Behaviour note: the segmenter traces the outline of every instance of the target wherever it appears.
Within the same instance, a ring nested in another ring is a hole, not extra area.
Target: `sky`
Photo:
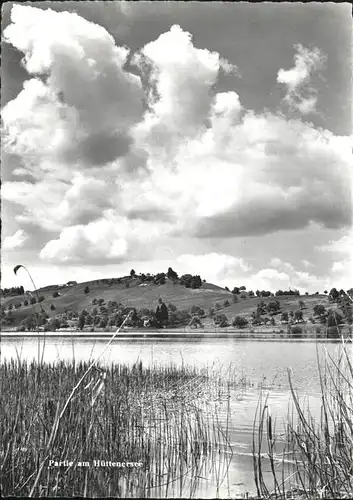
[[[249,289],[297,289],[313,293],[334,287],[347,289],[353,287],[352,172],[352,7],[347,3],[106,2],[66,2],[5,3],[2,8],[1,134],[2,142],[2,242],[1,255],[2,287],[17,286],[32,287],[24,273],[12,274],[15,264],[27,265],[37,287],[74,280],[81,281],[126,275],[132,268],[138,273],[166,272],[169,266],[180,274],[192,273],[221,286],[245,286]]]

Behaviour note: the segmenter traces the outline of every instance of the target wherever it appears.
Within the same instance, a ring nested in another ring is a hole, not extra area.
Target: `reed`
[[[194,367],[156,366],[144,367],[140,361],[132,365],[116,364],[102,367],[98,363],[70,362],[60,361],[54,364],[32,362],[27,364],[18,359],[4,362],[0,365],[0,390],[2,401],[0,412],[0,434],[2,438],[0,446],[1,489],[3,496],[70,496],[167,497],[195,496],[200,480],[214,478],[218,486],[223,482],[232,456],[229,452],[228,427],[221,426],[216,407],[218,400],[229,401],[229,388],[235,385],[236,381],[209,368],[199,369]],[[94,460],[141,463],[137,467],[94,466]],[[51,460],[58,462],[69,461],[60,466],[49,466]],[[78,461],[90,464],[78,466]]]
[[[292,402],[284,432],[278,434],[267,404],[268,395],[260,399],[254,423],[253,444],[254,477],[259,498],[287,498],[291,497],[310,498],[353,498],[353,342],[342,340],[338,354],[332,357],[325,349],[323,354],[317,350],[317,363],[320,382],[321,402],[321,415],[316,419],[293,387],[290,370],[288,376]],[[263,469],[267,469],[266,480]]]

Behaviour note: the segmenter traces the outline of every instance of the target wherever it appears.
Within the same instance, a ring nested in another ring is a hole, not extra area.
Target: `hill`
[[[207,309],[213,307],[218,303],[222,304],[226,299],[231,300],[232,294],[228,291],[218,286],[203,282],[200,288],[187,288],[178,282],[174,283],[167,278],[165,284],[158,284],[146,282],[139,277],[132,277],[128,276],[118,279],[106,279],[90,281],[76,284],[59,286],[55,285],[38,289],[38,295],[45,299],[39,304],[23,306],[24,301],[30,297],[24,295],[18,295],[2,298],[1,304],[4,311],[11,308],[15,319],[14,326],[18,325],[25,317],[36,312],[40,312],[41,305],[50,316],[54,316],[69,310],[78,313],[83,309],[90,310],[94,300],[103,299],[105,303],[112,301],[138,309],[146,308],[155,310],[160,296],[166,304],[172,304],[182,310],[189,310],[194,305]],[[50,307],[53,303],[55,310],[51,311]],[[38,296],[31,291],[33,298]],[[21,304],[20,308],[16,309],[17,304]],[[55,293],[60,294],[54,298]],[[87,286],[88,292],[84,293]]]
[[[267,306],[270,302],[278,301],[280,305],[275,324],[280,325],[280,315],[285,312],[296,311],[300,309],[299,300],[301,304],[304,321],[308,321],[311,316],[315,316],[314,311],[315,306],[322,305],[328,310],[336,308],[336,304],[330,303],[326,295],[297,296],[293,295],[284,295],[276,297],[250,297],[245,291],[234,296],[230,291],[210,283],[202,282],[199,288],[187,288],[179,281],[173,281],[164,276],[159,284],[154,281],[156,277],[134,275],[118,278],[95,280],[81,283],[71,282],[65,285],[54,285],[45,287],[38,290],[38,295],[42,299],[41,303],[24,305],[30,301],[31,295],[37,298],[37,294],[33,292],[27,294],[2,297],[2,313],[5,318],[11,308],[12,323],[10,327],[17,327],[24,320],[35,312],[40,312],[42,306],[50,318],[58,317],[69,312],[77,317],[83,309],[90,313],[104,304],[105,309],[109,303],[122,304],[126,307],[133,307],[138,310],[145,309],[155,311],[160,296],[167,305],[173,305],[179,311],[191,312],[193,306],[202,308],[207,316],[202,319],[203,325],[207,328],[213,328],[213,318],[208,314],[212,308],[215,315],[224,313],[230,325],[235,316],[243,316],[250,322],[253,314],[261,302]],[[107,311],[100,313],[108,315]]]

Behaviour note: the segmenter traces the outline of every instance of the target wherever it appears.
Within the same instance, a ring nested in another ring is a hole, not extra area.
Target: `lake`
[[[288,378],[288,368],[291,372],[293,385],[303,399],[305,398],[313,414],[319,416],[321,407],[319,379],[317,367],[317,352],[321,355],[326,351],[332,355],[338,352],[340,345],[337,341],[327,342],[316,342],[293,340],[280,341],[276,340],[202,339],[169,339],[163,340],[141,339],[116,339],[101,358],[101,364],[120,363],[132,364],[140,360],[145,365],[167,365],[171,363],[177,365],[191,365],[201,367],[214,365],[225,368],[231,366],[238,375],[248,382],[241,389],[231,390],[231,403],[230,440],[233,453],[226,482],[219,496],[224,498],[256,493],[253,475],[253,467],[251,450],[253,422],[261,390],[270,393],[268,402],[273,417],[277,418],[277,429],[281,429],[286,419],[290,397]],[[48,362],[59,360],[88,360],[93,359],[100,354],[108,340],[100,338],[61,338],[47,337],[45,341],[44,360]],[[3,337],[1,343],[1,360],[19,357],[27,360],[36,359],[38,350],[37,338],[15,338]],[[216,495],[211,483],[207,488],[200,490],[198,496],[213,498]]]

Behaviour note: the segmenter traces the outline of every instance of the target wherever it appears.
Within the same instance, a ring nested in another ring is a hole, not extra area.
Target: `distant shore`
[[[175,331],[171,330],[127,331],[120,331],[116,336],[116,340],[123,339],[198,339],[206,338],[215,339],[221,339],[229,338],[243,340],[275,340],[282,341],[295,339],[309,341],[341,340],[337,337],[336,339],[331,337],[327,338],[323,331],[320,335],[304,334],[292,334],[273,332],[263,332],[259,331],[255,332],[223,331],[219,330],[215,331]],[[97,331],[93,332],[89,331],[81,331],[61,330],[52,332],[36,331],[27,331],[23,332],[15,331],[2,331],[0,336],[8,338],[18,338],[29,337],[38,338],[38,336],[44,338],[96,338],[109,339],[114,335],[114,331]],[[350,337],[344,333],[344,337]]]

